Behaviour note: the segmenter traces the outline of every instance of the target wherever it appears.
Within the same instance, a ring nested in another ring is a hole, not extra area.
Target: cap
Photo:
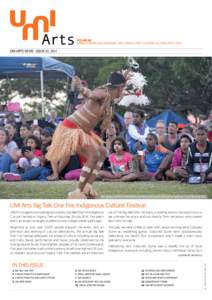
[[[109,75],[107,83],[108,86],[117,86],[122,85],[126,83],[126,80],[124,76],[119,72],[113,72]]]

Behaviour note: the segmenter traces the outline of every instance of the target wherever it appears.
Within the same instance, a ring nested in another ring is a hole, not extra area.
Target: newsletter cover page
[[[59,299],[85,299],[113,298],[156,299],[211,299],[211,259],[212,139],[212,51],[209,37],[211,25],[209,1],[188,2],[160,0],[121,2],[107,1],[73,2],[63,1],[1,1],[0,18],[0,200],[1,255],[0,288],[2,297],[9,299]]]

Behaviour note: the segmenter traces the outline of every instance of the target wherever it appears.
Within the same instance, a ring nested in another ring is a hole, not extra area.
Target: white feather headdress
[[[147,82],[145,78],[139,70],[139,65],[133,58],[129,58],[128,61],[128,65],[130,69],[129,75],[129,79],[128,79],[125,87],[124,94],[125,95],[119,103],[119,105],[128,106],[131,104],[134,104],[142,106],[143,105],[147,105],[151,102],[150,101],[147,96],[143,94],[143,88],[147,83]]]

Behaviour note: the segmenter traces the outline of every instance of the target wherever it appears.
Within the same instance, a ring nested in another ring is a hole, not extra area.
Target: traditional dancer
[[[107,152],[103,145],[102,140],[92,131],[100,121],[102,121],[101,130],[106,129],[111,121],[112,115],[112,104],[119,101],[123,91],[126,81],[125,76],[118,72],[114,72],[109,76],[108,83],[104,86],[97,88],[92,91],[82,86],[81,81],[78,77],[75,77],[74,85],[88,100],[76,111],[62,122],[57,128],[53,137],[53,141],[47,154],[47,159],[51,161],[53,172],[52,176],[48,179],[52,180],[57,178],[60,170],[66,165],[71,155],[77,154],[86,158],[86,162],[81,171],[78,187],[75,191],[68,194],[68,198],[80,198],[95,197],[96,193],[92,187],[92,183],[94,182],[99,171],[106,157]]]

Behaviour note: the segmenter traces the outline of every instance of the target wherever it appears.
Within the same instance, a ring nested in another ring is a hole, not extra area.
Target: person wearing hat
[[[92,187],[92,185],[105,159],[107,152],[103,145],[103,141],[92,131],[102,120],[101,129],[105,130],[111,122],[112,114],[112,105],[120,100],[126,81],[125,76],[118,72],[112,72],[109,77],[107,84],[92,91],[82,85],[80,78],[76,76],[74,79],[74,87],[88,100],[81,107],[68,117],[57,127],[53,137],[53,140],[46,157],[51,162],[53,173],[49,178],[49,180],[56,180],[60,171],[64,168],[70,158],[71,155],[77,154],[87,160],[81,171],[77,189],[73,192],[69,193],[68,198],[80,198],[95,197],[96,193]]]

